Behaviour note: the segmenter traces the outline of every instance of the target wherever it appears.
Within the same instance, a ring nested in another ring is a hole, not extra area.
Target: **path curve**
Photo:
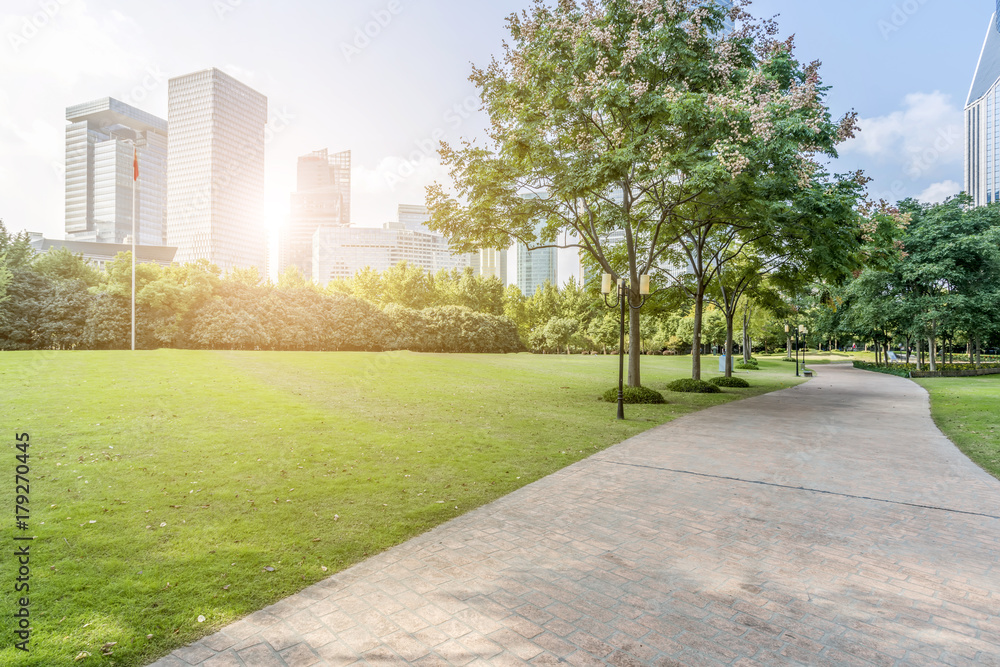
[[[928,393],[910,380],[826,365],[812,381],[794,388],[697,412],[646,432],[338,574],[155,663],[155,667],[307,667],[315,665],[739,665],[1000,665],[1000,483],[971,463],[931,422]]]

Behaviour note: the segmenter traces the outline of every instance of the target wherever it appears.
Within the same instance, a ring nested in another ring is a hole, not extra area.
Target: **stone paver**
[[[259,666],[415,664],[420,665],[1000,665],[1000,484],[968,461],[932,424],[927,393],[907,380],[832,366],[817,367],[818,377],[802,386],[692,414],[631,439],[341,573],[155,663],[157,667],[234,665]]]

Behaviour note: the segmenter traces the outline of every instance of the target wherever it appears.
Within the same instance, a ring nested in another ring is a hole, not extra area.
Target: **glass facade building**
[[[320,226],[349,227],[351,223],[351,151],[345,151],[331,155],[324,149],[298,158],[297,171],[297,191],[291,195],[291,213],[288,225],[279,239],[279,272],[283,272],[290,266],[296,266],[304,277],[312,277],[313,235]]]
[[[265,128],[267,121],[267,97],[215,68],[170,79],[168,86],[169,157],[167,172],[169,202],[166,237],[167,244],[178,248],[176,262],[183,263],[206,259],[223,269],[256,267],[264,274],[267,251],[267,237],[263,222],[265,172],[264,167]]]
[[[137,153],[140,176],[136,191],[138,199],[137,243],[143,245],[163,245],[166,218],[168,126],[167,121],[112,98],[104,98],[67,108],[65,192],[65,233],[68,240],[124,244],[132,235],[133,199],[133,160]]]
[[[965,191],[972,197],[974,205],[980,206],[1000,201],[1000,108],[998,104],[998,85],[1000,81],[1000,0],[997,1],[997,10],[991,18],[965,108],[965,154],[964,175]]]

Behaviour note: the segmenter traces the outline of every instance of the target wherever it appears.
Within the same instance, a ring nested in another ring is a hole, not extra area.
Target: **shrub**
[[[686,393],[721,393],[720,387],[704,381],[685,378],[669,383],[666,388],[671,391]]]
[[[880,366],[873,364],[855,360],[853,363],[854,368],[864,370],[897,376],[906,378],[910,378],[910,371],[902,368]]]
[[[733,367],[740,370],[759,370],[758,360],[752,358],[749,362],[745,362],[741,361],[736,362]]]
[[[719,387],[740,388],[749,388],[751,384],[744,379],[735,377],[731,377],[719,376],[720,377],[715,377],[709,380],[710,383]]]
[[[796,361],[795,357],[791,358],[786,357],[781,360],[783,361],[791,363],[795,363]]]
[[[654,390],[644,387],[632,387],[626,386],[623,390],[623,402],[627,404],[664,404],[666,402],[662,394]],[[605,392],[602,396],[603,401],[612,403],[616,403],[618,399],[618,388],[616,387]]]

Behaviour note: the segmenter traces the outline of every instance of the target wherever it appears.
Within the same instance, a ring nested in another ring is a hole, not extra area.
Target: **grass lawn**
[[[996,478],[1000,479],[1000,423],[997,418],[1000,401],[1000,375],[954,378],[922,378],[913,380],[930,392],[932,416],[940,429],[974,462]]]
[[[626,422],[615,421],[615,406],[596,397],[617,382],[617,357],[581,356],[195,352],[162,350],[149,352],[0,352],[0,411],[7,440],[2,505],[11,514],[14,507],[15,433],[29,432],[30,500],[31,570],[31,653],[14,650],[15,562],[9,555],[0,561],[0,665],[142,665],[352,564],[651,427],[698,409],[794,385],[794,364],[764,360],[760,372],[743,373],[755,386],[718,395],[666,394],[668,406],[626,406]],[[643,357],[644,385],[661,390],[668,381],[689,375],[690,357]],[[718,358],[705,358],[706,379],[717,374]],[[13,552],[12,522],[5,551]],[[100,648],[115,641],[109,657]]]

